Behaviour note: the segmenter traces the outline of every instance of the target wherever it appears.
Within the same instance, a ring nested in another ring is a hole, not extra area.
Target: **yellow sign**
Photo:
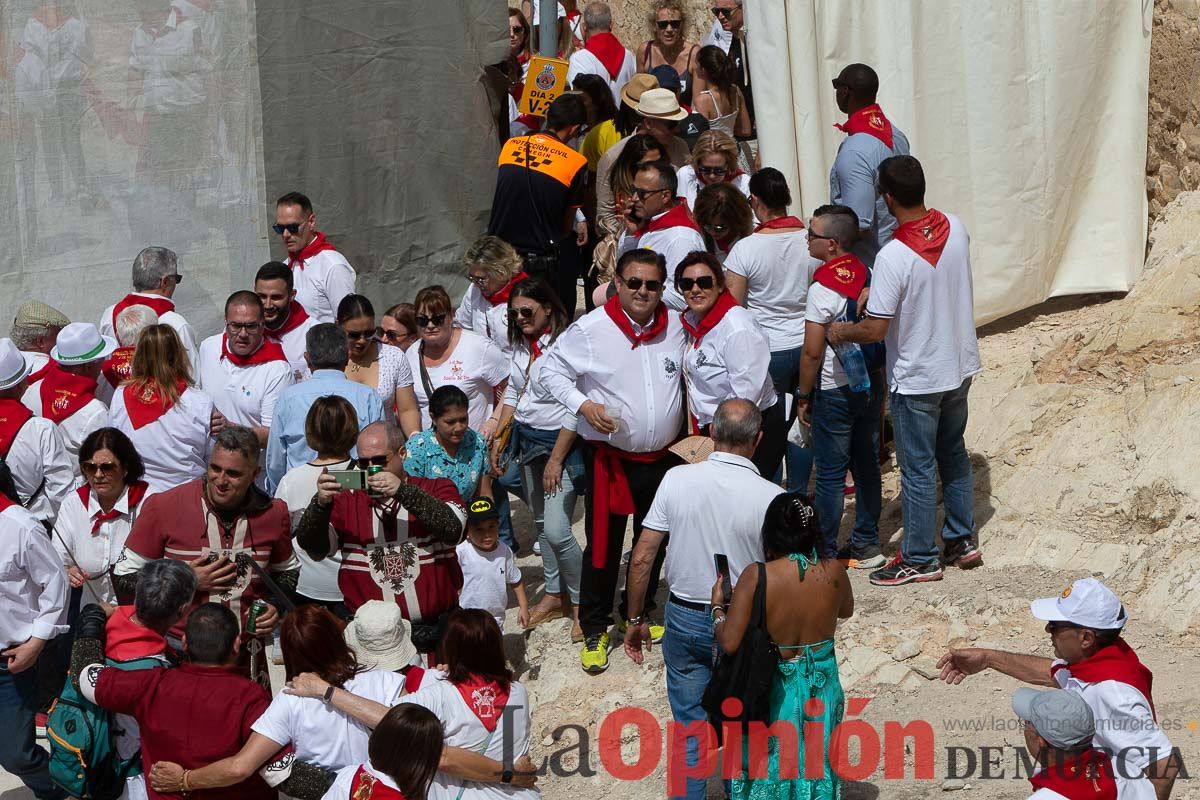
[[[534,55],[530,61],[523,93],[519,105],[519,113],[537,116],[544,116],[549,105],[569,88],[567,84],[568,61],[553,57]]]

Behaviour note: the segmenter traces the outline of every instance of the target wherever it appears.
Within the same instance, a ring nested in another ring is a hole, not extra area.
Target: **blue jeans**
[[[801,347],[771,352],[768,371],[777,392],[781,395],[791,395],[797,387],[798,381]],[[786,489],[790,492],[800,492],[806,494],[813,465],[813,452],[811,448],[803,448],[793,443],[787,442],[785,459],[787,476]],[[773,479],[778,484],[780,476],[778,470]],[[790,417],[786,429],[790,429],[792,420]]]
[[[666,688],[673,719],[680,723],[706,720],[707,716],[701,705],[712,672],[713,642],[712,624],[707,613],[686,608],[667,601],[665,613],[665,631],[661,644],[666,673]],[[689,800],[704,800],[707,780],[688,778],[685,798]],[[695,766],[699,757],[699,740],[690,737],[686,742],[687,766]]]
[[[524,500],[520,473],[515,463],[511,463],[503,475],[493,479],[493,493],[499,515],[499,538],[511,548],[514,552],[518,549],[512,524],[510,511],[509,492]],[[465,502],[470,502],[470,498],[463,498]]]
[[[935,531],[937,512],[937,478],[942,480],[945,517],[942,533],[943,546],[948,547],[959,540],[970,539],[974,531],[972,469],[965,445],[964,434],[968,417],[968,395],[972,379],[967,378],[958,389],[923,395],[906,395],[892,392],[890,403],[900,472],[904,529],[901,554],[905,561],[915,564],[934,563],[938,558]]]
[[[838,535],[843,512],[845,473],[849,468],[854,476],[856,501],[855,524],[850,540],[852,555],[859,557],[879,549],[878,521],[881,510],[881,482],[878,458],[878,421],[886,384],[881,369],[871,373],[871,388],[868,392],[855,393],[845,386],[830,390],[820,389],[815,395],[812,411],[812,437],[816,471],[815,506],[826,552],[830,556],[837,555]]]
[[[5,732],[0,739],[0,768],[20,778],[39,800],[65,798],[66,794],[51,782],[48,771],[49,754],[35,743],[35,719],[38,691],[38,673],[36,665],[15,675],[0,667],[0,730]]]
[[[547,495],[543,489],[543,475],[548,456],[547,443],[551,449],[558,432],[539,431],[521,425],[519,431],[522,453],[520,472],[540,541],[546,593],[561,594],[565,590],[572,604],[578,605],[583,558],[581,549],[572,531],[572,517],[579,494],[575,484],[583,481],[583,465],[581,456],[572,451],[564,463],[560,489],[554,495]]]

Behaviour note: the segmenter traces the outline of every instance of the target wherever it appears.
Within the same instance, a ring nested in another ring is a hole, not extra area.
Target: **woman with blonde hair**
[[[496,236],[486,235],[479,238],[467,248],[462,260],[470,283],[454,315],[454,325],[490,340],[507,354],[511,349],[508,334],[507,304],[513,285],[529,277],[524,270],[522,258],[510,244]]]
[[[693,215],[704,237],[707,249],[723,264],[735,244],[753,233],[754,217],[748,199],[731,183],[720,182],[701,187],[695,201]]]
[[[677,170],[678,182],[677,194],[685,199],[690,209],[695,210],[696,197],[700,190],[707,186],[723,183],[731,184],[747,198],[749,197],[749,176],[742,171],[739,164],[739,149],[733,137],[721,131],[709,130],[700,134],[693,149],[691,162]]]
[[[110,409],[110,424],[127,435],[143,459],[145,470],[144,479],[154,491],[163,491],[203,476],[207,468],[214,423],[223,424],[223,420],[214,418],[214,407],[210,398],[195,387],[186,353],[178,335],[170,325],[157,324],[148,327],[139,335],[131,366],[131,377],[114,395]]]
[[[650,73],[655,67],[663,65],[671,66],[679,75],[681,84],[679,98],[681,104],[691,107],[693,87],[692,71],[699,46],[687,40],[685,34],[686,18],[681,0],[654,0],[648,18],[650,39],[642,43],[636,52],[637,72]]]

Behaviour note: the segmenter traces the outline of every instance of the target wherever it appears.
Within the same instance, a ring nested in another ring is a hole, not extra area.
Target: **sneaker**
[[[45,712],[37,712],[35,716],[35,737],[45,739],[46,737],[46,729],[48,721],[48,714]]]
[[[541,555],[541,549],[540,540],[535,540],[532,546],[532,550],[533,554],[540,557]]]
[[[884,568],[870,574],[869,579],[871,584],[885,586],[896,586],[914,582],[924,582],[941,580],[943,576],[942,567],[936,562],[925,564],[913,564],[905,561],[898,555]]]
[[[944,548],[942,562],[947,565],[952,565],[965,570],[979,566],[982,562],[982,552],[968,539],[961,539]]]
[[[847,547],[838,552],[838,558],[847,568],[860,569],[877,569],[887,564],[887,559],[877,547],[857,553],[851,548]]]
[[[608,668],[609,662],[608,656],[609,638],[607,632],[586,636],[580,658],[581,666],[584,671],[590,674],[600,674]]]
[[[657,644],[661,641],[665,633],[665,626],[649,622],[649,629],[652,643]],[[628,627],[628,621],[622,620],[619,625],[620,632],[623,636],[627,631]]]

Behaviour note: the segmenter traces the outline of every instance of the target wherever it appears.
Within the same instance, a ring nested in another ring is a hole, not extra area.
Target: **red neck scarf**
[[[593,542],[592,563],[596,569],[605,569],[607,561],[608,525],[609,515],[627,515],[636,513],[631,489],[622,464],[623,460],[638,463],[652,463],[667,455],[667,449],[644,453],[634,453],[621,450],[603,441],[593,441],[589,443],[594,447],[592,531]]]
[[[853,301],[857,301],[867,280],[868,270],[861,260],[852,254],[845,254],[824,263],[814,273],[814,281]]]
[[[727,288],[720,292],[714,305],[695,326],[689,320],[686,312],[680,313],[683,326],[693,338],[693,347],[698,348],[704,335],[717,326],[728,312],[739,305]]]
[[[18,400],[7,398],[0,400],[0,456],[6,459],[19,431],[28,420],[33,417],[33,413]]]
[[[551,331],[548,326],[536,336],[532,338],[527,337],[527,341],[531,354],[531,361],[535,360],[542,355],[543,351],[540,343],[542,338],[546,336]]]
[[[37,370],[29,374],[26,379],[27,385],[32,386],[45,378],[54,362],[53,361],[49,361]]]
[[[766,229],[804,229],[805,226],[801,220],[793,215],[788,215],[761,222],[755,226],[754,231],[756,233]]]
[[[948,217],[935,209],[929,209],[921,219],[898,225],[891,237],[904,244],[932,266],[936,267],[949,236],[950,228]]]
[[[502,688],[498,682],[484,679],[471,673],[466,680],[455,685],[467,706],[490,733],[494,731],[509,698],[509,690]]]
[[[19,505],[18,504],[2,493],[0,493],[0,513],[11,507]]]
[[[168,312],[175,310],[175,305],[171,299],[155,295],[143,295],[130,293],[115,305],[112,314],[112,327],[116,330],[116,320],[120,313],[132,305],[144,305],[153,309],[160,318]]]
[[[135,350],[133,346],[117,348],[105,362],[102,369],[103,374],[111,386],[115,388],[130,378],[132,373],[132,360]]]
[[[126,492],[128,511],[131,515],[145,496],[149,485],[143,481],[136,481],[128,485]],[[103,522],[119,519],[122,514],[115,506],[109,511],[98,510],[96,514],[92,515],[93,525],[91,531],[92,536],[97,535]],[[90,503],[91,488],[86,484],[76,490],[85,511],[89,509]]]
[[[404,795],[398,790],[386,784],[366,770],[365,766],[359,766],[353,778],[351,786],[350,800],[405,800]]]
[[[143,388],[139,389],[130,383],[123,388],[123,395],[127,413],[135,431],[155,421],[168,412],[175,405],[153,385],[147,385]],[[177,391],[181,397],[186,390],[187,386],[183,380],[177,380]]]
[[[167,652],[167,644],[165,638],[152,630],[132,621],[135,610],[130,604],[115,608],[106,625],[105,648],[105,656],[115,661],[128,661],[139,658],[161,655]]]
[[[624,47],[614,34],[610,32],[592,34],[584,44],[584,49],[596,56],[609,74],[609,80],[615,80],[619,74],[624,62],[626,52]]]
[[[643,234],[675,227],[685,227],[703,233],[695,221],[685,202],[681,198],[677,198],[677,204],[670,210],[647,222],[642,229]]]
[[[287,319],[279,328],[266,330],[267,335],[277,340],[281,338],[288,333],[296,329],[310,318],[303,306],[298,302],[294,300],[290,303]]]
[[[1117,790],[1110,759],[1103,751],[1090,749],[1077,756],[1070,757],[1034,775],[1029,779],[1034,789],[1047,788],[1070,800],[1117,800]]]
[[[614,323],[632,343],[631,349],[635,349],[638,345],[653,339],[666,330],[668,319],[668,313],[666,305],[660,302],[655,310],[653,318],[649,325],[645,327],[641,333],[634,333],[632,322],[621,306],[619,296],[614,294],[604,305],[606,313]]]
[[[485,298],[493,307],[508,302],[512,289],[517,283],[530,277],[526,272],[522,271],[516,274],[503,288],[491,295],[484,295]]]
[[[1135,689],[1143,695],[1156,718],[1152,696],[1152,673],[1140,660],[1134,651],[1124,640],[1119,638],[1115,643],[1103,648],[1084,660],[1073,664],[1058,664],[1051,668],[1052,675],[1062,668],[1068,670],[1071,676],[1081,681],[1093,683],[1109,680],[1121,682]]]
[[[276,361],[287,361],[286,355],[278,342],[265,336],[260,345],[254,352],[247,356],[240,356],[228,349],[228,334],[222,334],[222,358],[227,359],[239,367],[247,367],[270,363]]]
[[[326,239],[322,232],[317,232],[313,240],[296,256],[289,255],[288,264],[294,269],[298,266],[302,271],[305,265],[305,261],[309,259],[323,251],[335,249]]]
[[[82,408],[95,398],[97,380],[86,376],[69,373],[52,361],[44,379],[40,382],[39,390],[42,406],[42,415],[54,423],[59,424]]]
[[[866,133],[878,139],[889,149],[893,149],[893,131],[891,123],[884,115],[878,104],[872,104],[849,115],[847,121],[843,124],[835,124],[835,127],[849,135],[860,133]]]

